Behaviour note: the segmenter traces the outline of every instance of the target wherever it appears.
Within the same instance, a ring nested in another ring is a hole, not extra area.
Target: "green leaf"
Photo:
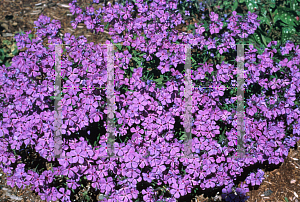
[[[28,36],[30,40],[32,39],[34,35],[33,34],[29,34]]]
[[[261,15],[266,16],[267,12],[267,11],[263,6],[261,9]]]
[[[276,0],[269,0],[269,2],[268,2],[271,8],[274,8],[276,5]]]
[[[261,40],[258,34],[256,33],[253,34],[255,40],[255,44],[256,43],[260,45],[262,44]]]
[[[273,14],[274,18],[274,24],[277,20],[281,20],[283,22],[288,25],[293,25],[293,26],[295,25],[297,13],[293,10],[289,8],[285,7],[279,7],[276,11],[275,10]]]
[[[290,25],[295,25],[294,22],[293,16],[294,17],[292,14],[285,12],[287,13],[282,13],[280,16],[281,21],[282,21],[287,24]]]
[[[228,1],[224,1],[223,4],[225,7],[230,6],[229,2]]]
[[[184,133],[186,132],[183,132],[179,139],[181,140],[185,140],[187,137],[188,136]]]
[[[266,38],[262,35],[261,35],[263,43],[265,44],[266,47],[267,45]]]
[[[133,73],[133,71],[135,68],[134,67],[130,67],[130,69]],[[131,78],[131,75],[130,76]]]
[[[292,26],[288,26],[290,27],[283,27],[282,29],[281,40],[284,45],[288,39],[289,40],[290,40],[292,35],[294,35],[296,32],[295,28]]]
[[[191,59],[195,64],[196,62],[196,60],[195,59],[191,57]]]
[[[270,19],[268,17],[264,16],[260,16],[256,19],[260,20],[260,24],[269,24],[267,25],[271,26],[270,23]]]
[[[115,45],[120,51],[122,49],[122,45]]]
[[[246,1],[244,0],[239,0],[239,3],[244,3]]]
[[[295,2],[297,1],[295,0],[290,0],[290,8],[295,11],[295,10],[300,7],[296,6],[299,4]]]
[[[161,74],[159,79],[155,79],[154,82],[155,80],[158,84],[162,84],[163,76]]]
[[[277,21],[278,19],[279,21],[279,12],[277,8],[272,14],[272,16],[274,16],[273,21],[274,25]]]
[[[272,40],[272,39],[266,36],[264,36],[266,40],[266,44],[269,44]]]
[[[192,24],[190,24],[189,26],[188,24],[187,31],[195,29],[195,26]]]
[[[223,24],[223,28],[227,27],[228,23],[227,25],[227,22],[224,21]]]
[[[235,1],[233,6],[232,9],[234,11],[237,9],[238,5],[238,1]]]
[[[289,202],[288,198],[286,197],[284,198],[286,202]]]
[[[140,67],[141,65],[141,61],[142,63],[141,58],[135,57],[134,57],[132,59],[137,62]]]
[[[255,11],[254,8],[257,9],[258,9],[258,5],[253,1],[248,1],[247,3],[247,7],[250,12],[253,13]]]
[[[105,25],[104,29],[107,29],[109,25],[109,22],[107,22],[106,27]]]
[[[3,60],[4,60],[5,56],[5,54],[3,50],[4,49],[0,49],[0,59]]]
[[[11,42],[8,40],[3,40],[2,44],[3,42],[3,44],[9,46],[7,45],[11,45]]]
[[[5,64],[6,67],[10,67],[11,65],[12,64],[7,61]]]

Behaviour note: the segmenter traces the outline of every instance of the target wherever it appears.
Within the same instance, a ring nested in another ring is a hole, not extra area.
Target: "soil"
[[[1,11],[0,16],[0,41],[4,40],[10,40],[13,38],[13,34],[20,31],[34,30],[34,21],[37,20],[39,15],[43,14],[54,19],[60,20],[62,24],[62,34],[69,32],[77,37],[83,35],[87,38],[88,42],[103,43],[110,38],[108,32],[95,35],[86,30],[85,25],[79,25],[75,31],[71,25],[71,21],[75,19],[71,14],[68,8],[71,0],[46,0],[42,1],[38,0],[2,0],[0,6]],[[262,184],[258,187],[251,188],[251,190],[247,195],[251,197],[247,200],[250,202],[277,201],[294,201],[298,202],[300,194],[300,140],[295,147],[291,149],[288,156],[283,163],[275,166],[262,165],[261,169],[265,171],[265,179]],[[7,176],[0,169],[0,202],[9,201],[17,201],[24,202],[31,201],[38,202],[42,201],[39,196],[28,187],[21,189],[17,187],[12,188],[6,184],[6,180]],[[198,196],[192,200],[192,202],[207,201],[220,201],[217,196],[215,197],[209,197],[205,195]],[[85,7],[90,5],[91,0],[78,0],[77,2]],[[82,192],[77,194],[77,201],[84,201],[82,194]],[[186,30],[186,27],[179,27],[178,30]],[[241,182],[244,181],[245,177],[238,180]]]

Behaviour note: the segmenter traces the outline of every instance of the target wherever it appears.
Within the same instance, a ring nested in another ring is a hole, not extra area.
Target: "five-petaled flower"
[[[138,166],[139,158],[133,154],[131,153],[130,153],[126,156],[125,157],[125,162],[127,162],[126,165],[127,168],[137,168]]]
[[[72,201],[70,199],[71,191],[69,190],[68,189],[65,193],[65,188],[61,187],[63,188],[60,188],[58,193],[57,194],[58,198],[62,201],[65,202],[63,201],[68,201],[68,202]]]
[[[72,160],[70,161],[73,163],[75,163],[80,162],[78,163],[83,164],[85,156],[86,158],[87,156],[86,152],[82,151],[82,148],[80,147],[76,147],[75,150],[72,150],[68,153],[70,154],[66,154],[69,156],[73,156]]]
[[[175,196],[175,198],[179,198],[181,194],[181,196],[184,196],[185,193],[184,188],[185,190],[185,185],[183,184],[179,184],[179,185],[175,183],[172,184],[172,189],[170,191],[171,194]]]

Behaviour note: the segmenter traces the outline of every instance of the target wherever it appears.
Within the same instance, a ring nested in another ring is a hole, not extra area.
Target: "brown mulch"
[[[103,43],[110,37],[108,33],[101,33],[97,35],[93,34],[82,25],[75,30],[72,27],[70,22],[76,18],[70,14],[68,7],[71,0],[46,0],[42,1],[38,0],[1,0],[0,9],[1,9],[0,16],[0,42],[4,39],[9,40],[13,38],[13,34],[20,31],[34,30],[34,22],[41,13],[53,19],[61,20],[62,30],[63,34],[67,32],[72,34],[77,37],[83,35],[87,38],[88,42]],[[296,149],[291,149],[288,157],[285,162],[276,168],[269,168],[263,169],[265,172],[265,179],[258,189],[251,190],[247,195],[250,196],[248,202],[279,201],[286,201],[285,196],[290,201],[298,202],[300,194],[300,141],[299,141]],[[6,176],[0,168],[0,202],[9,201],[19,201],[24,202],[31,201],[38,202],[42,201],[39,196],[32,192],[29,187],[23,190],[16,187],[12,188],[6,184]],[[197,202],[202,201],[217,201],[217,199],[210,198],[202,196],[198,196],[193,201]],[[78,0],[78,2],[85,7],[90,5],[91,0]],[[84,199],[78,198],[77,201],[81,201]],[[102,3],[98,5],[102,8]],[[180,29],[184,30],[186,29],[181,27]],[[77,197],[81,197],[79,193]]]
[[[270,171],[265,172],[265,179],[259,189],[253,191],[246,196],[250,196],[248,201],[253,202],[258,201],[256,202],[264,201],[268,202],[275,201],[285,201],[285,200],[298,202],[300,194],[300,151],[300,140],[297,144],[297,150],[291,149],[288,156],[280,167],[281,168]],[[272,191],[268,197],[268,190]]]
[[[75,17],[70,13],[69,8],[69,3],[73,2],[70,0],[43,0],[45,1],[37,0],[2,0],[0,6],[1,11],[0,14],[0,27],[1,35],[0,40],[4,39],[9,40],[13,38],[13,34],[22,31],[27,31],[32,30],[34,34],[35,27],[34,21],[36,21],[41,14],[51,17],[51,21],[53,19],[60,20],[61,24],[61,31],[63,34],[70,33],[77,37],[83,35],[87,38],[88,42],[100,43],[104,43],[111,36],[107,33],[94,34],[87,30],[84,23],[80,23],[75,31],[71,25],[71,21],[75,20]],[[77,2],[85,7],[89,5],[93,0],[78,0]],[[96,9],[102,8],[102,4],[93,4]]]

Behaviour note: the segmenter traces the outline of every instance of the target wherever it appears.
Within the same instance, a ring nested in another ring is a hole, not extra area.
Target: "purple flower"
[[[223,96],[224,94],[225,86],[223,85],[221,86],[216,88],[216,90],[211,93],[212,97],[214,98],[218,96]]]
[[[135,134],[139,135],[144,133],[144,131],[145,130],[141,129],[140,128],[138,125],[135,129],[133,126],[133,129],[132,127],[130,131]]]
[[[142,173],[143,179],[143,180],[148,182],[151,183],[153,179],[154,181],[155,177],[153,177],[153,174],[151,173]]]
[[[156,56],[159,57],[160,60],[163,61],[167,59],[168,57],[167,51],[165,50],[160,50],[157,54],[156,52]]]
[[[42,175],[44,175],[47,182],[48,183],[52,183],[53,179],[54,179],[54,175],[52,171],[50,170],[46,171],[44,171]]]
[[[78,163],[83,164],[84,160],[84,157],[88,157],[87,156],[86,152],[83,152],[81,147],[76,147],[76,149],[71,151],[72,152],[68,152],[70,153],[66,155],[71,156],[75,156],[73,157],[71,162],[74,163],[80,162]]]
[[[70,198],[71,191],[69,190],[66,191],[66,193],[64,188],[60,188],[58,193],[57,194],[58,198],[62,200],[60,201],[71,201]]]
[[[207,164],[204,165],[203,168],[206,172],[208,174],[210,174],[216,172],[216,167],[218,167],[214,164],[210,163],[210,161],[208,161]]]
[[[137,168],[138,166],[138,162],[139,158],[133,154],[129,154],[128,156],[125,156],[125,162],[127,162],[126,165],[127,168]]]
[[[75,182],[77,181],[70,179],[65,180],[67,181],[67,184],[68,188],[75,190],[76,188],[80,186],[78,183]]]
[[[152,196],[154,195],[154,191],[152,187],[147,187],[146,191],[144,188],[142,191],[143,196],[144,194],[143,199],[145,201],[152,201]]]
[[[77,167],[73,167],[69,166],[70,167],[64,168],[66,169],[62,171],[62,174],[68,176],[69,178],[73,178],[78,171],[78,168]]]
[[[179,185],[176,183],[175,182],[172,186],[172,189],[170,191],[171,194],[175,196],[175,198],[179,198],[181,196],[179,195],[184,196],[185,194],[185,190],[184,192],[185,185],[183,184],[179,184]]]
[[[112,191],[115,186],[113,182],[113,181],[112,177],[108,177],[107,179],[103,178],[101,178],[99,182],[100,186],[101,192],[104,192],[104,190],[106,195],[107,195]]]
[[[136,109],[137,108],[140,110],[138,111],[143,111],[144,109],[144,105],[145,107],[147,103],[148,103],[144,96],[140,94],[139,96],[138,94],[138,97],[133,99],[133,103]]]
[[[5,126],[4,128],[4,123],[3,125],[2,121],[0,121],[0,137],[4,136],[4,135],[9,133],[9,132]]]
[[[215,182],[217,181],[216,178],[212,178],[207,180],[206,181],[205,187],[207,188],[211,188],[215,187]]]
[[[156,165],[153,169],[153,172],[159,173],[160,174],[164,171],[166,170],[166,166],[164,164],[163,165],[161,161],[160,164],[158,161]]]

